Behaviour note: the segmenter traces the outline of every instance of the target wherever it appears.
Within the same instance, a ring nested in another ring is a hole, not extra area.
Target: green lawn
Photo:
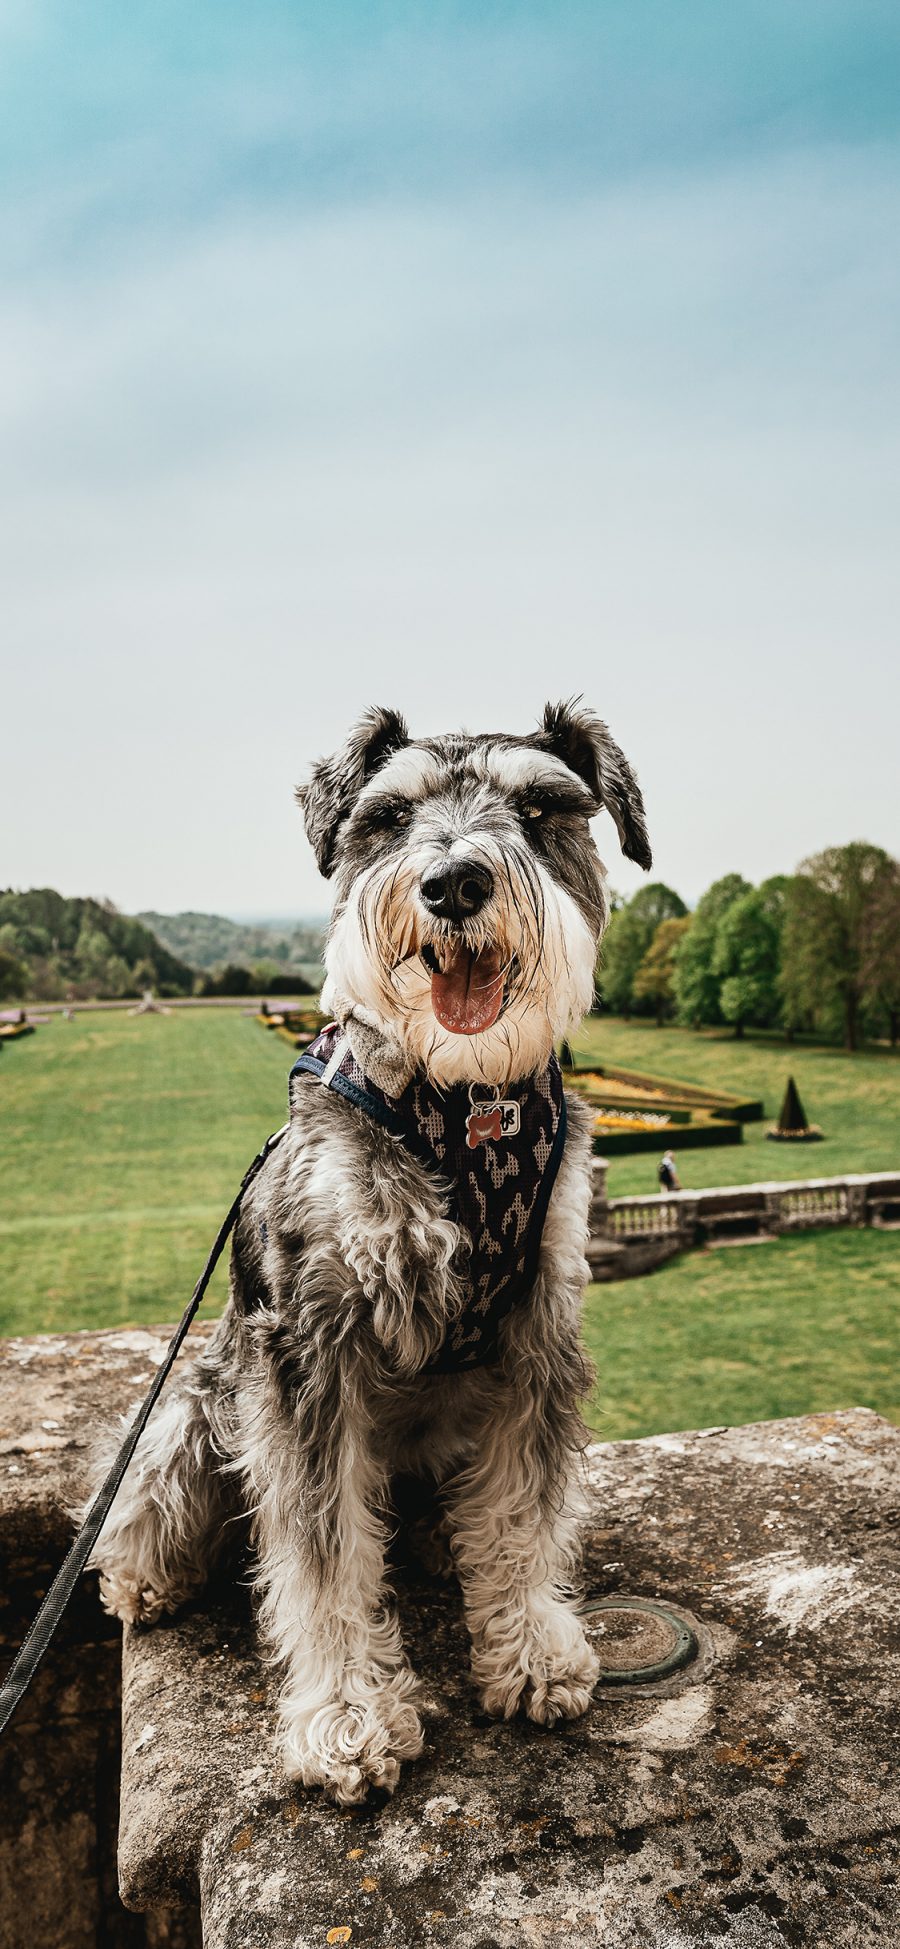
[[[626,1022],[602,1016],[590,1017],[574,1046],[578,1062],[598,1061],[643,1070],[765,1101],[767,1122],[745,1125],[742,1145],[678,1152],[677,1128],[671,1137],[685,1188],[900,1168],[900,1052],[874,1050],[849,1055],[840,1049],[794,1044],[760,1034],[737,1041],[730,1031],[659,1030],[649,1021]],[[794,1074],[808,1118],[822,1127],[825,1141],[809,1145],[780,1145],[765,1140],[769,1120],[776,1121],[788,1075]],[[657,1190],[657,1155],[646,1152],[610,1159],[609,1191],[614,1196]]]
[[[266,1135],[284,1122],[291,1049],[238,1010],[209,1008],[133,1018],[125,1012],[81,1015],[68,1024],[57,1016],[31,1036],[4,1046],[0,1062],[0,1334],[172,1320],[180,1314],[206,1257],[210,1241],[246,1167]],[[207,1308],[225,1293],[225,1272],[220,1266]]]
[[[603,1439],[631,1437],[668,1430],[744,1422],[856,1405],[868,1406],[900,1424],[900,1235],[888,1232],[842,1230],[775,1239],[767,1243],[691,1252],[650,1276],[588,1288],[584,1335],[597,1369],[597,1387],[586,1418]]]
[[[291,1049],[236,1010],[208,1009],[134,1018],[119,1012],[53,1020],[0,1054],[0,1332],[8,1334],[173,1320],[180,1314],[243,1170],[262,1141],[284,1118]],[[862,1403],[900,1420],[897,1317],[900,1234],[825,1233],[686,1256],[652,1277],[589,1289],[585,1332],[598,1369],[598,1392],[588,1418],[608,1438]],[[582,1055],[763,1096],[773,1112],[791,1066],[811,1114],[828,1132],[828,1142],[806,1150],[765,1145],[761,1127],[749,1126],[742,1148],[684,1153],[684,1180],[696,1184],[896,1166],[900,1160],[900,1064],[885,1053],[848,1057],[836,1051],[782,1046],[593,1020],[578,1045]],[[655,1158],[615,1159],[611,1174],[613,1191],[655,1188]],[[226,1286],[221,1269],[204,1311],[219,1310]]]

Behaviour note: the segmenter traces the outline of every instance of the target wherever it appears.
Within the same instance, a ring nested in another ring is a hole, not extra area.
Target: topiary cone
[[[789,1077],[778,1123],[766,1133],[768,1138],[776,1141],[781,1140],[810,1141],[821,1140],[823,1133],[819,1127],[809,1124],[793,1077]]]
[[[789,1077],[777,1127],[780,1132],[792,1134],[806,1130],[809,1126],[793,1076]]]

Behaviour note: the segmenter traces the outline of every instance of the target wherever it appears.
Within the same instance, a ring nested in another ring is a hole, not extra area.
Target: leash
[[[244,1194],[290,1126],[286,1125],[269,1137],[245,1173],[239,1189],[219,1229],[202,1272],[150,1388],[85,1519],[49,1589],[0,1690],[0,1734],[4,1730],[25,1693],[53,1637],[106,1520],[139,1441],[202,1300],[223,1249],[236,1222]]]

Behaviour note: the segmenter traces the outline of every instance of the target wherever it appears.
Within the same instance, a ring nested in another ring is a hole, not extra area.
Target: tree
[[[634,979],[661,921],[683,917],[687,910],[679,895],[663,883],[652,883],[637,892],[630,901],[613,913],[602,946],[597,978],[599,991],[606,1006],[612,1013],[630,1014],[634,1001]]]
[[[861,959],[861,976],[864,995],[870,1006],[886,1015],[891,1044],[895,1047],[900,1037],[900,864],[892,859],[874,887],[866,918]]]
[[[251,971],[254,989],[258,994],[285,995],[295,995],[310,994],[317,992],[304,977],[297,972],[280,967],[274,961],[255,964]]]
[[[662,1026],[674,1007],[673,973],[675,952],[692,923],[690,915],[661,921],[635,975],[633,992],[635,999],[648,1001],[655,1009],[658,1026]]]
[[[6,947],[0,947],[0,999],[18,999],[24,996],[27,990],[28,970],[26,964]]]
[[[718,925],[723,916],[736,900],[752,890],[740,874],[730,874],[715,882],[701,898],[693,915],[691,928],[679,945],[673,970],[673,984],[679,1021],[688,1025],[720,1023],[723,1019],[719,1001],[720,979],[713,966]]]
[[[46,887],[21,893],[0,889],[0,946],[25,964],[26,974],[22,995],[49,999],[72,992],[76,995],[134,993],[137,986],[135,969],[144,963],[144,985],[158,987],[162,993],[190,993],[194,971],[170,953],[140,921],[120,914],[109,901],[64,897]]]
[[[789,1006],[797,1013],[808,1015],[820,1028],[842,1026],[845,1046],[851,1050],[858,1048],[865,1006],[874,1004],[896,981],[896,964],[893,958],[896,941],[895,901],[898,864],[883,849],[859,840],[842,847],[831,847],[803,862],[787,891],[782,960],[782,988]]]
[[[99,986],[101,995],[112,999],[126,995],[135,987],[133,975],[122,955],[109,954],[99,975]]]
[[[771,1027],[779,1023],[782,999],[779,984],[782,935],[787,878],[777,875],[734,900],[720,917],[715,934],[712,969],[720,981],[719,1006],[724,1019],[734,1024],[736,1036],[742,1037],[745,1025]]]
[[[207,977],[203,990],[204,994],[238,997],[251,995],[254,985],[251,970],[243,966],[229,963],[215,975]]]
[[[102,981],[111,952],[110,938],[93,923],[93,916],[86,912],[82,921],[74,951],[80,976],[94,982]]]
[[[130,980],[132,988],[139,995],[143,995],[145,991],[155,989],[157,982],[157,971],[152,960],[147,957],[141,957],[135,963],[130,972]]]

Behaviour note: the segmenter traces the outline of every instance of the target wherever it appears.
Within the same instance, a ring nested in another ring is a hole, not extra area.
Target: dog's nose
[[[472,917],[481,910],[493,891],[493,877],[489,870],[479,862],[469,860],[447,863],[428,872],[421,881],[421,897],[434,917],[461,922]]]

